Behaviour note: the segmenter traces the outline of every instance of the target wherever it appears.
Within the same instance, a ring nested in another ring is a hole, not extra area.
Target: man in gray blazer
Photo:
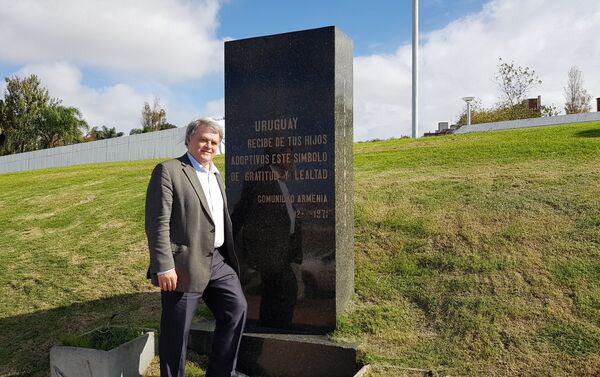
[[[222,128],[216,121],[205,117],[189,123],[186,132],[187,153],[181,157],[158,164],[153,171],[147,190],[146,203],[146,232],[150,254],[150,264],[148,275],[153,284],[160,287],[162,307],[159,349],[161,377],[184,376],[187,344],[190,326],[200,299],[204,301],[215,317],[216,325],[206,377],[236,376],[235,368],[238,350],[245,321],[247,304],[239,282],[239,265],[234,249],[231,221],[228,212],[223,180],[212,161],[224,134]]]

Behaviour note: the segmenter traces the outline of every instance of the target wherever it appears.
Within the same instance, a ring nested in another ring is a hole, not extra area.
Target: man
[[[187,127],[185,143],[188,152],[179,158],[163,162],[155,167],[148,186],[146,200],[146,231],[150,254],[150,264],[148,275],[153,284],[160,287],[162,308],[159,347],[161,377],[184,377],[187,342],[190,326],[201,297],[215,316],[216,326],[206,377],[237,376],[235,369],[237,354],[246,316],[246,302],[239,281],[239,265],[234,251],[231,221],[228,212],[223,181],[213,161],[223,136],[223,130],[217,122],[208,117],[191,122]]]

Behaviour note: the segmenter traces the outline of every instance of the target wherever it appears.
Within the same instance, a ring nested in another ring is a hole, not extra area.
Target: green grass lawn
[[[404,368],[432,369],[438,375],[502,376],[541,375],[600,375],[600,122],[582,124],[405,140],[360,143],[355,145],[355,218],[356,294],[332,338],[357,343],[364,361],[373,364],[372,376],[397,376],[409,373]],[[104,324],[114,312],[124,312],[122,321],[145,327],[159,327],[159,295],[144,279],[148,259],[143,226],[145,188],[156,160],[81,166],[0,175],[0,376],[47,376],[49,347],[68,332],[82,332]]]

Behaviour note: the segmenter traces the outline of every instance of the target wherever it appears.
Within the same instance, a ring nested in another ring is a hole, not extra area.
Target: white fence
[[[149,133],[127,136],[65,146],[5,156],[0,157],[0,174],[12,172],[84,164],[88,164],[104,162],[111,162],[176,157],[182,155],[186,150],[184,141],[186,128],[182,127]]]
[[[587,113],[564,115],[549,117],[545,117],[507,121],[489,123],[475,124],[468,126],[464,126],[455,131],[454,134],[459,134],[484,131],[489,131],[534,127],[555,125],[573,123],[596,121],[600,121],[600,112],[593,112],[591,113]]]

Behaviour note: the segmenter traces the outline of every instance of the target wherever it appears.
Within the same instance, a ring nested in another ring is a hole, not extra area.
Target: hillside
[[[403,376],[407,367],[431,369],[438,375],[599,375],[600,365],[600,122],[573,125],[407,140],[360,143],[355,146],[355,208],[356,296],[332,338],[359,344],[365,362],[375,365],[373,376]],[[159,313],[159,295],[146,283],[147,254],[143,229],[144,194],[150,171],[157,161],[103,164],[0,175],[0,375],[48,375],[48,349],[64,332],[78,332],[105,323],[113,312],[124,312],[121,320],[157,328]]]

